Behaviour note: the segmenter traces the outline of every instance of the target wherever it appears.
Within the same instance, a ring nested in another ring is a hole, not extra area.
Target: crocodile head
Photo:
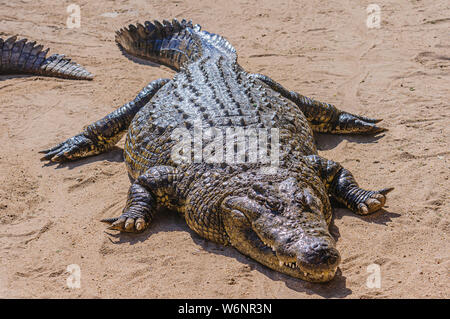
[[[283,180],[275,182],[267,181],[250,182],[246,193],[233,194],[225,198],[221,204],[225,229],[232,245],[242,253],[276,271],[312,282],[325,282],[334,278],[341,257],[335,247],[335,241],[329,233],[327,219],[332,215],[325,211],[330,209],[329,202],[324,203],[324,195],[314,187],[293,177],[288,177]]]

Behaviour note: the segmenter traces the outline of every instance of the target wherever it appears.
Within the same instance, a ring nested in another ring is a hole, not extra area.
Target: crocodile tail
[[[165,65],[177,71],[182,67],[184,63],[196,60],[201,54],[201,44],[198,37],[194,36],[195,31],[200,29],[199,25],[193,26],[192,21],[172,19],[172,23],[164,19],[162,23],[156,20],[152,23],[147,20],[143,25],[139,23],[135,25],[130,24],[128,28],[123,28],[116,32],[116,42],[125,52],[133,56],[151,61],[156,63]]]
[[[0,37],[0,74],[28,74],[49,76],[69,79],[92,80],[94,76],[81,66],[62,55],[58,54],[54,54],[48,57],[47,56],[49,49],[43,50],[43,45],[36,45],[36,42],[30,42],[26,39],[17,40],[17,36],[13,36],[5,40]]]

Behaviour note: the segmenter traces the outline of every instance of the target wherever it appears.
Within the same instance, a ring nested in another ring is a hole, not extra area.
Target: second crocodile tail
[[[26,39],[17,40],[17,36],[13,36],[5,40],[0,37],[0,74],[28,74],[49,76],[70,79],[89,80],[93,80],[93,75],[80,65],[60,54],[54,54],[47,57],[49,49],[43,50],[43,45],[36,45],[36,42],[30,42]]]

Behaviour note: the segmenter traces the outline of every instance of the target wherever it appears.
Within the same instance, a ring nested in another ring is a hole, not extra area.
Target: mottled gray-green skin
[[[247,73],[238,63],[234,48],[222,37],[203,31],[189,22],[173,20],[134,26],[118,31],[116,40],[127,53],[169,66],[178,71],[172,80],[163,79],[150,83],[135,99],[99,121],[88,126],[84,132],[45,152],[48,160],[70,160],[107,151],[126,133],[124,156],[129,174],[133,179],[126,206],[121,217],[104,220],[112,224],[111,229],[131,232],[144,230],[160,207],[168,207],[182,214],[190,228],[203,237],[221,244],[233,246],[242,253],[277,271],[310,281],[322,282],[332,280],[341,259],[328,229],[333,214],[329,198],[333,197],[357,213],[368,214],[382,207],[388,190],[366,191],[358,187],[351,173],[338,164],[318,156],[312,131],[335,133],[377,133],[383,130],[373,124],[379,121],[343,112],[328,103],[318,102],[286,89],[266,76]],[[279,161],[275,171],[268,172],[261,169],[268,164],[259,163],[245,164],[177,162],[172,155],[173,148],[179,141],[174,138],[174,130],[184,128],[193,136],[199,122],[204,130],[211,128],[222,130],[225,137],[227,128],[279,129]]]

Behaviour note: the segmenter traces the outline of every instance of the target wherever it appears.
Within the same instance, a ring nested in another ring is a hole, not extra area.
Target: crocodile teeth
[[[272,250],[272,251],[276,252],[273,246],[274,245],[271,245],[263,241],[264,245],[266,245],[266,246],[271,248]]]
[[[285,266],[289,267],[293,269],[297,268],[297,266],[295,262],[290,263],[279,261],[280,266]]]
[[[284,262],[280,260],[279,261],[279,266],[283,266],[284,264]]]

